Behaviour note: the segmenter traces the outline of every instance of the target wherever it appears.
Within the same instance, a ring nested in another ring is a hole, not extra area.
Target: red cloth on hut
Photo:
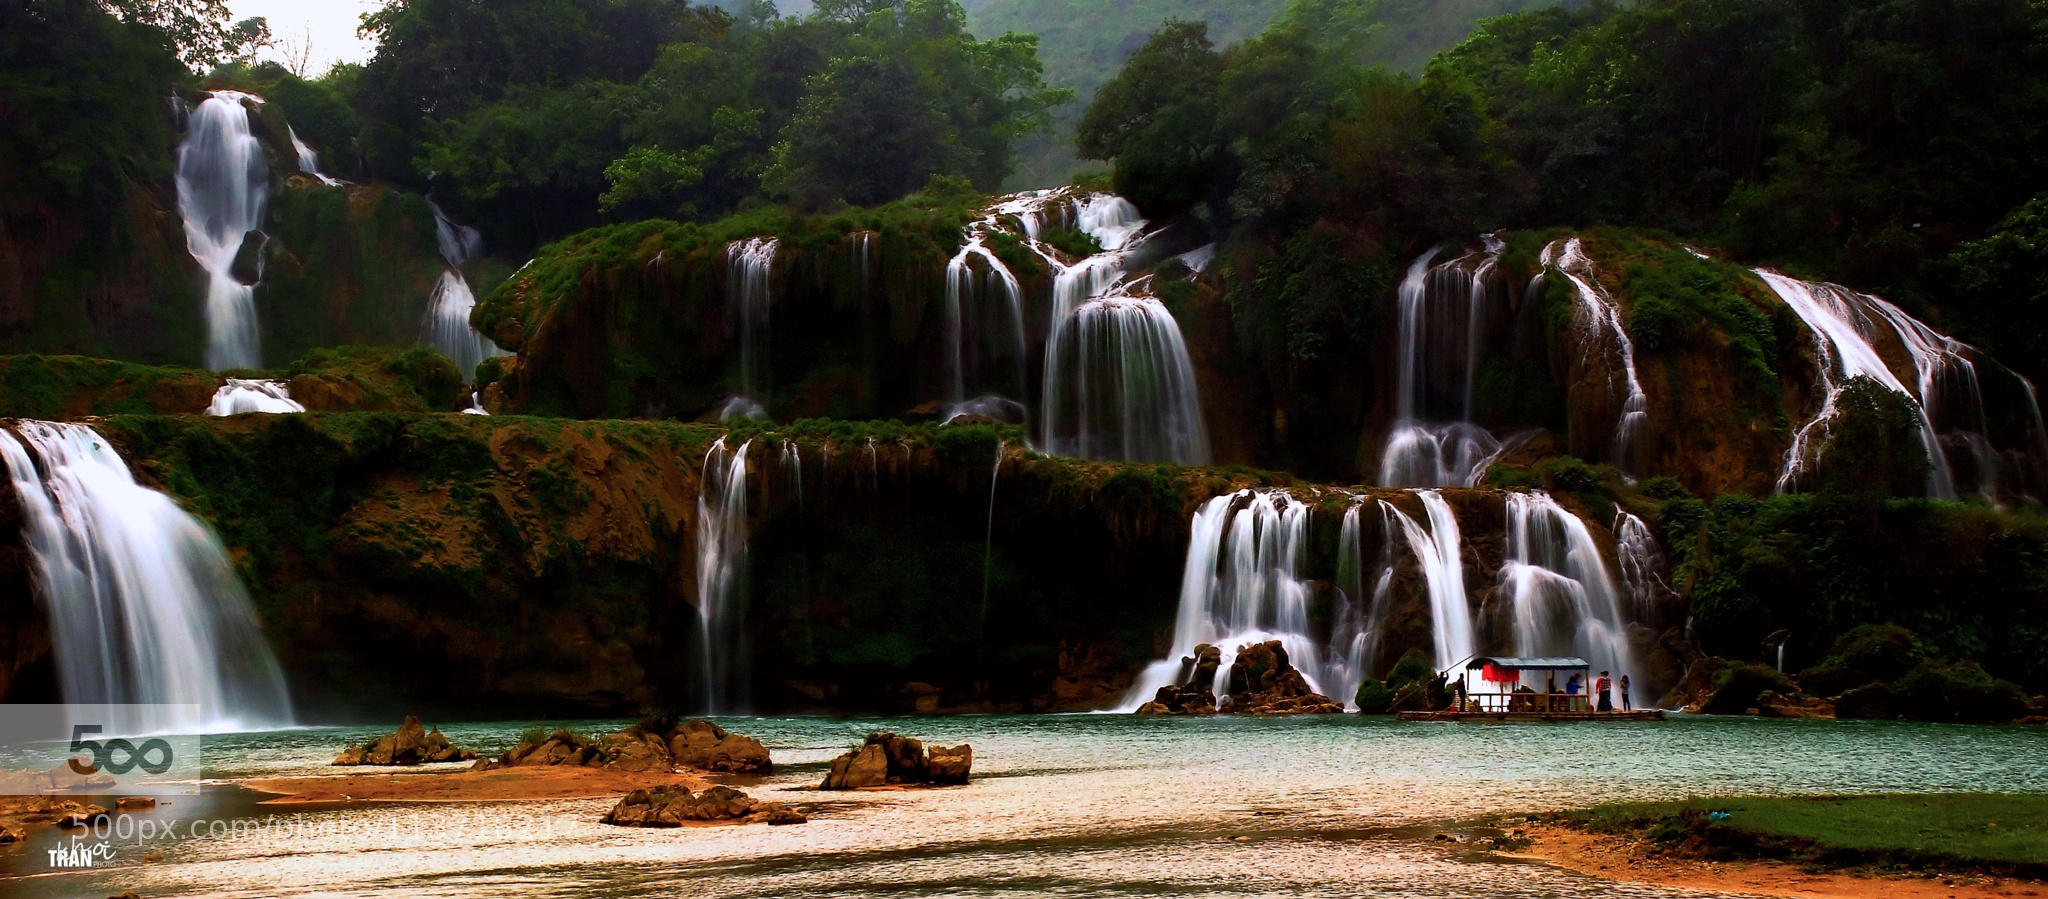
[[[1482,681],[1494,683],[1519,683],[1520,677],[1518,669],[1500,667],[1489,661],[1482,667]]]

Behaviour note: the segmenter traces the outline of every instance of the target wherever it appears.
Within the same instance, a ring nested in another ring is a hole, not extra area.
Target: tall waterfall
[[[1474,486],[1505,447],[1488,431],[1471,422],[1486,325],[1493,307],[1504,300],[1505,282],[1498,272],[1498,256],[1504,245],[1497,237],[1486,235],[1482,248],[1438,262],[1446,247],[1433,248],[1411,264],[1398,290],[1399,348],[1396,391],[1397,415],[1383,448],[1378,483],[1391,487]]]
[[[701,624],[704,710],[707,714],[743,712],[749,700],[751,663],[745,628],[747,597],[747,454],[750,442],[733,451],[719,438],[706,453],[702,469],[697,507],[697,600]]]
[[[1069,215],[1079,229],[1091,234],[1104,251],[1067,266],[1054,260],[1053,317],[1047,343],[1042,390],[1044,408],[1041,442],[1048,452],[1082,458],[1207,464],[1209,443],[1193,366],[1177,321],[1159,299],[1137,293],[1150,279],[1126,282],[1125,255],[1140,241],[1146,222],[1131,203],[1115,195],[1097,194],[1072,200]],[[1036,238],[1041,214],[1022,218],[1031,237]]]
[[[1018,402],[1025,401],[1025,362],[1027,342],[1024,323],[1022,283],[985,243],[988,234],[998,226],[999,216],[991,215],[970,226],[963,246],[948,262],[945,273],[945,309],[948,346],[949,401],[956,410],[970,399],[970,388],[983,394],[1013,397]]]
[[[1439,492],[1434,490],[1419,490],[1417,495],[1423,503],[1428,523],[1427,529],[1386,501],[1381,502],[1384,514],[1400,527],[1424,579],[1430,602],[1435,667],[1440,671],[1467,659],[1478,651],[1470,601],[1466,593],[1460,535],[1456,517]]]
[[[253,285],[243,283],[234,273],[236,258],[249,235],[262,227],[267,206],[270,173],[260,142],[252,135],[246,103],[262,102],[257,97],[233,91],[216,91],[189,114],[186,136],[179,147],[177,174],[178,202],[190,253],[205,274],[208,341],[204,358],[211,369],[260,367],[260,340]]]
[[[1617,383],[1612,365],[1608,367],[1608,390],[1621,396],[1621,410],[1612,442],[1613,457],[1625,472],[1630,470],[1635,431],[1648,419],[1648,402],[1638,377],[1633,344],[1624,326],[1619,306],[1600,284],[1591,259],[1584,253],[1581,239],[1575,237],[1553,241],[1542,250],[1540,261],[1546,268],[1563,274],[1574,286],[1577,299],[1574,322],[1587,333],[1589,360],[1593,353],[1618,355],[1621,378]]]
[[[24,512],[26,542],[34,557],[36,587],[50,617],[57,671],[66,703],[194,704],[197,714],[172,711],[109,724],[112,730],[131,732],[213,732],[288,724],[292,713],[282,674],[265,640],[248,594],[238,580],[216,535],[169,497],[138,484],[119,455],[89,426],[23,421],[11,432],[0,432],[0,450]]]
[[[1207,500],[1194,517],[1171,648],[1165,658],[1148,666],[1124,698],[1124,710],[1134,710],[1181,676],[1181,659],[1206,642],[1227,654],[1214,688],[1220,698],[1227,690],[1230,659],[1239,646],[1278,639],[1314,691],[1348,701],[1355,693],[1363,673],[1351,667],[1357,632],[1316,634],[1309,619],[1309,588],[1305,572],[1310,507],[1283,492],[1245,490]]]
[[[472,377],[478,364],[485,358],[504,355],[504,351],[470,325],[470,316],[476,301],[472,288],[462,271],[462,266],[482,254],[482,238],[476,229],[457,224],[436,204],[428,200],[435,218],[438,249],[446,265],[431,294],[421,330],[421,343],[441,351],[453,361],[465,379]]]
[[[767,417],[762,401],[770,389],[769,326],[772,295],[772,267],[780,243],[775,237],[753,237],[728,243],[725,249],[728,295],[737,314],[740,361],[740,393],[727,401],[720,414],[721,420]]]
[[[1514,651],[1521,656],[1579,656],[1590,662],[1594,671],[1609,670],[1615,679],[1628,673],[1639,696],[1650,692],[1627,639],[1620,595],[1587,526],[1543,492],[1507,494],[1506,560],[1500,572],[1501,590],[1511,604]],[[1621,706],[1618,692],[1612,698],[1617,709]]]
[[[291,398],[286,384],[282,381],[239,379],[231,378],[215,393],[206,412],[208,416],[227,416],[248,413],[296,413],[306,411],[303,406]]]

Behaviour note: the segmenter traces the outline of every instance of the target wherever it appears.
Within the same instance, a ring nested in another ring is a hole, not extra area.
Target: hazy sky
[[[297,45],[310,39],[311,49],[307,77],[317,77],[336,61],[365,62],[372,53],[374,45],[356,38],[360,15],[381,5],[373,0],[227,0],[235,21],[253,17],[266,18],[274,37],[282,44]],[[278,51],[264,51],[257,58],[282,59]]]

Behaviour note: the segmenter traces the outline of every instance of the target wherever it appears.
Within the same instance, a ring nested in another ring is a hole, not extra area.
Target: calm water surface
[[[733,781],[758,797],[786,801],[811,812],[811,824],[643,831],[596,824],[613,799],[518,803],[396,804],[342,809],[257,806],[253,795],[223,784],[134,818],[168,824],[171,837],[114,839],[115,857],[96,870],[52,873],[45,851],[58,834],[0,849],[0,896],[180,895],[465,896],[508,893],[571,897],[640,894],[721,896],[1201,896],[1578,897],[1676,894],[1665,889],[1632,891],[1542,866],[1498,861],[1426,841],[1442,822],[1489,814],[1565,808],[1605,800],[1706,794],[1989,790],[2048,793],[2048,743],[2037,728],[1681,717],[1662,723],[1527,725],[1423,724],[1342,715],[1305,719],[1140,719],[1120,714],[863,720],[795,718],[720,719],[724,726],[763,739],[778,764],[773,777]],[[811,791],[830,759],[873,730],[895,730],[937,743],[975,745],[975,781],[965,788],[845,796]],[[364,728],[312,728],[207,738],[209,778],[331,772],[326,764],[341,747],[380,732]],[[511,744],[530,721],[443,726],[456,742],[492,752]],[[625,725],[626,721],[576,722],[593,734]]]

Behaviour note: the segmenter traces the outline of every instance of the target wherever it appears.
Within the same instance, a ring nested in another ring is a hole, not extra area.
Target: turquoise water
[[[797,826],[635,831],[596,824],[613,799],[520,803],[392,804],[335,809],[256,806],[252,795],[224,784],[139,817],[172,823],[172,836],[115,841],[109,868],[51,873],[43,840],[0,850],[0,891],[10,895],[334,895],[526,895],[909,896],[1613,896],[1630,891],[1543,866],[1499,861],[1426,841],[1444,823],[1487,814],[1554,809],[1616,799],[1743,793],[1990,790],[2048,792],[2048,743],[2035,728],[1685,717],[1661,723],[1515,725],[1423,724],[1342,715],[1308,719],[1144,719],[1116,714],[855,720],[802,718],[720,719],[727,727],[763,739],[778,762],[774,776],[734,781],[755,795],[807,808],[812,823]],[[975,748],[975,782],[962,789],[834,795],[810,791],[830,758],[878,728]],[[380,732],[363,726],[208,737],[209,778],[332,772],[325,765],[342,746]],[[510,744],[529,721],[443,726],[455,741],[491,752]],[[627,722],[570,722],[596,733]]]

